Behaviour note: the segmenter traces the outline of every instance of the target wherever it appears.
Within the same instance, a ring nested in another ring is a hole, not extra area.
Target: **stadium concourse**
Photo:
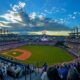
[[[27,35],[23,36],[16,34],[9,33],[11,34],[9,34],[1,34],[0,37],[0,51],[8,50],[16,48],[23,45],[33,45],[31,44],[38,45],[49,45],[53,46],[56,45],[57,42],[61,43],[61,42],[63,43],[64,41],[64,46],[60,46],[64,48],[65,48],[69,51],[71,51],[73,52],[69,52],[71,53],[75,56],[76,56],[76,59],[72,61],[65,63],[60,64],[56,64],[52,66],[48,66],[46,62],[41,66],[36,66],[32,64],[23,64],[16,61],[12,58],[6,58],[2,55],[0,55],[0,80],[80,80],[80,59],[78,54],[76,53],[78,52],[73,53],[74,51],[72,50],[75,50],[77,49],[77,47],[72,49],[72,47],[69,46],[75,46],[74,44],[78,44],[78,50],[76,51],[79,51],[80,49],[80,43],[76,43],[76,38],[75,41],[73,43],[69,41],[73,41],[71,39],[65,40],[65,38],[63,37],[59,38],[61,37],[46,36],[44,35],[40,36],[42,35]],[[69,44],[71,43],[71,45]]]

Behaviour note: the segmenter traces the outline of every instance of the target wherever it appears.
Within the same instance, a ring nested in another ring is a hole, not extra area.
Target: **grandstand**
[[[80,48],[80,33],[79,28],[74,28],[70,34],[70,36],[66,39],[65,43],[66,47],[69,47],[70,51],[78,57],[79,55],[80,57],[80,52],[79,54]]]
[[[7,50],[9,49],[19,47],[17,46],[22,44],[20,44],[21,42],[21,40],[19,35],[17,34],[12,33],[7,30],[5,30],[1,29],[0,32],[1,30],[0,37],[0,51]]]

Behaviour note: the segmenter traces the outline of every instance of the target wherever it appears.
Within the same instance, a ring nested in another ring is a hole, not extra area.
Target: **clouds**
[[[19,3],[18,4],[13,6],[11,5],[13,11],[17,11],[20,10],[20,9],[25,7],[26,5],[26,3],[19,1]]]
[[[79,11],[75,11],[71,14],[68,14],[67,16],[67,20],[77,22],[75,21],[79,21],[80,17],[80,12]]]
[[[55,19],[54,20],[54,21],[59,23],[62,24],[68,25],[69,27],[73,26],[71,27],[79,25],[80,17],[80,12],[78,11],[74,11],[71,13],[66,14],[66,16],[62,18],[63,17]]]
[[[36,12],[31,12],[33,13],[29,14],[30,20],[32,20],[36,18],[37,14]]]
[[[35,20],[33,19],[39,18],[41,20],[45,20],[43,19],[47,16],[43,13],[38,14],[35,12],[33,12],[29,14],[30,21],[31,20]]]
[[[0,21],[0,28],[4,27],[8,28],[12,26],[8,25],[9,23],[4,21]]]
[[[48,14],[51,14],[62,13],[66,12],[67,10],[64,8],[53,7],[49,10],[45,9],[44,12]]]
[[[7,24],[9,27],[8,23],[16,23],[21,24],[22,22],[22,25],[26,25],[23,23],[23,21],[20,14],[19,15],[19,10],[23,9],[25,7],[26,3],[22,2],[19,1],[19,3],[15,5],[10,4],[11,10],[8,10],[5,14],[1,15],[0,14],[0,18],[2,18],[6,21],[3,21],[4,25],[3,26],[1,22],[0,21],[0,26],[4,27],[5,26],[6,28]],[[6,22],[7,22],[7,23],[6,24]],[[11,26],[11,25],[10,24],[10,26]]]
[[[18,21],[22,21],[22,20],[19,14],[18,13],[19,10],[25,7],[26,3],[18,1],[20,2],[16,5],[13,5],[13,7],[10,3],[10,5],[12,9],[13,10],[8,10],[7,13],[4,14],[0,16],[1,17],[5,19],[9,22],[16,23],[18,23]]]
[[[26,4],[27,3],[21,2],[19,2],[19,6],[22,8],[24,8]]]
[[[5,25],[1,22],[0,21],[0,26],[3,27]]]
[[[66,25],[67,21],[67,20],[62,18],[60,19],[54,19],[54,22],[61,24]]]
[[[44,16],[41,14],[38,16],[40,20],[44,20],[45,18],[45,16]]]
[[[60,23],[62,25],[72,26],[67,24],[69,24],[69,23],[74,25],[75,21],[76,20],[77,20],[80,15],[80,12],[76,11],[74,11],[71,13],[72,12],[67,12],[68,10],[64,7],[60,6],[62,7],[59,7],[55,5],[50,6],[52,7],[47,7],[48,5],[52,5],[50,4],[47,3],[46,7],[44,7],[40,5],[35,8],[34,8],[35,6],[34,5],[34,3],[31,3],[30,6],[29,5],[29,1],[28,4],[28,6],[26,6],[27,4],[24,2],[20,2],[22,1],[18,0],[19,2],[16,4],[15,5],[11,4],[10,5],[10,9],[6,11],[8,12],[4,13],[6,14],[0,15],[0,18],[4,18],[4,20],[2,23],[0,20],[0,26],[3,27],[11,27],[13,30],[14,26],[16,29],[17,27],[21,29],[21,28],[25,30],[24,26],[25,27],[31,29],[36,28],[33,30],[43,28],[40,30],[43,30],[45,26],[45,29],[49,30],[48,29],[50,29],[51,30],[54,25],[52,24],[59,24],[60,27]],[[32,9],[31,11],[31,8],[27,8],[28,7],[30,7],[31,6],[32,8],[32,4],[34,6]],[[46,26],[50,27],[47,29],[47,27]],[[27,11],[28,13],[28,14],[26,13]],[[49,19],[52,18],[51,20]],[[30,0],[30,2],[32,1]],[[45,2],[44,4],[46,4]]]
[[[12,11],[11,11],[7,12],[7,13],[0,16],[2,18],[3,18],[8,22],[14,23],[18,23],[18,22],[22,21],[22,20],[19,14]]]

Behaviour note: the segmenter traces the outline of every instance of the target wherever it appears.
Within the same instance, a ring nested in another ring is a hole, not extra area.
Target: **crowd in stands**
[[[48,66],[47,63],[45,63],[41,66],[43,67],[36,66],[35,68],[35,65],[31,64],[24,64],[26,65],[19,63],[18,63],[14,61],[10,60],[0,57],[0,80],[17,80],[15,79],[20,80],[80,80],[80,58],[78,58],[70,62],[66,62],[61,64],[57,64],[52,66]],[[35,74],[35,76],[32,75]],[[29,76],[26,76],[27,75]]]
[[[0,51],[6,50],[18,47],[23,45],[27,45],[25,44],[30,45],[52,45],[52,46],[56,44],[57,40],[57,38],[56,40],[53,36],[49,36],[45,35],[47,36],[39,35],[25,35],[25,36],[14,34],[9,34],[5,35],[7,34],[2,35],[1,33],[0,38]],[[43,38],[47,40],[46,41],[42,40]]]
[[[41,80],[80,80],[80,59],[76,60],[75,60],[69,63],[64,63],[50,67],[49,67],[47,71],[44,71],[41,78],[43,79]]]
[[[45,35],[47,36],[41,35],[28,35],[24,38],[27,43],[27,45],[55,45],[56,41],[53,36],[49,36]]]
[[[20,35],[16,34],[15,34],[9,33],[11,34],[0,34],[0,51],[2,51],[14,48],[21,46],[25,44],[25,42],[23,42]]]
[[[67,42],[79,43],[80,43],[80,38],[78,38],[72,37],[74,38],[71,37],[65,40],[69,41]]]
[[[79,53],[80,55],[80,43],[72,42],[65,42],[65,44],[64,44],[66,48],[67,48],[69,52],[78,57],[80,56]]]
[[[14,43],[9,43],[0,45],[0,51],[8,50],[16,48],[22,46],[26,44],[26,42],[12,42]]]
[[[24,65],[24,64],[17,63],[14,61],[10,60],[0,57],[0,80],[12,80],[17,79],[21,77],[23,77],[28,74],[32,73],[34,70],[34,66],[32,65],[27,65],[29,64]],[[24,79],[25,78],[21,79],[24,80]],[[11,78],[10,79],[10,77],[11,77]]]

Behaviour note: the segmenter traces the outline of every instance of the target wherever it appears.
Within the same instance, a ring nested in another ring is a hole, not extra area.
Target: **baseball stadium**
[[[63,4],[63,2],[58,2],[63,0],[50,0],[52,1],[44,0],[46,1],[41,0],[39,1],[35,0],[29,1],[31,0],[12,0],[14,1],[9,0],[8,1],[2,0],[4,1],[0,1],[0,4],[2,8],[0,12],[1,12],[0,17],[0,80],[80,80],[80,26],[78,25],[79,21],[78,16],[80,17],[80,13],[78,9],[79,6],[76,6],[76,11],[73,10],[74,6],[75,0],[69,0],[72,2],[64,1],[66,3],[66,9],[65,7],[61,7],[61,4]],[[3,6],[2,6],[1,3],[5,4],[4,8]],[[70,6],[72,3],[72,7],[70,7]],[[70,8],[70,10],[68,7],[67,9],[68,5]],[[73,12],[72,14],[71,16],[71,12]],[[78,3],[77,3],[78,5],[80,4]],[[65,15],[66,19],[64,17]],[[41,6],[40,4],[41,2]],[[64,12],[64,16],[63,14]]]

